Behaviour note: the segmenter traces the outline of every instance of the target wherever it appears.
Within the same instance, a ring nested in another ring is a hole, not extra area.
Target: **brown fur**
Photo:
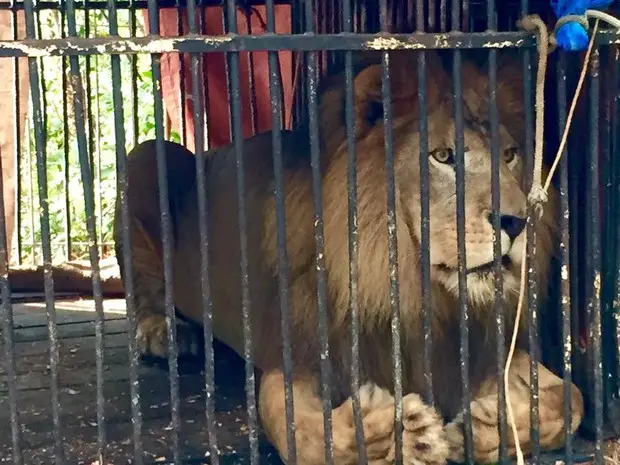
[[[460,422],[459,306],[457,280],[456,204],[454,170],[429,158],[431,280],[434,396],[439,415],[416,394],[424,392],[421,304],[422,284],[419,262],[420,222],[419,113],[416,52],[392,53],[391,80],[396,200],[395,211],[398,261],[404,407],[404,463],[441,463],[462,457],[463,443],[457,427]],[[381,107],[381,68],[372,57],[356,68],[354,97],[356,129],[359,290],[361,395],[366,442],[373,463],[393,463],[392,346],[385,159],[383,118],[371,119]],[[315,221],[309,149],[303,133],[284,133],[282,142],[288,266],[288,305],[290,309],[298,459],[300,463],[323,464],[321,407],[318,391],[320,348],[317,333],[317,258],[314,234]],[[334,452],[337,463],[358,463],[351,411],[348,209],[347,196],[347,142],[344,121],[345,82],[342,74],[328,80],[320,99],[322,200],[325,253],[319,262],[325,265],[332,388],[334,411]],[[244,141],[249,299],[255,364],[261,371],[259,410],[263,426],[284,459],[287,453],[282,376],[282,347],[278,277],[277,223],[270,133]],[[209,271],[214,335],[243,356],[240,250],[235,152],[231,145],[207,153],[206,185],[208,201]],[[142,352],[165,357],[166,347],[158,199],[154,142],[145,142],[133,150],[128,160],[131,254]],[[492,261],[493,231],[488,219],[491,210],[488,82],[485,74],[470,63],[463,66],[466,162],[465,173],[466,262],[470,268]],[[175,304],[180,313],[199,324],[202,320],[201,262],[194,163],[193,155],[174,143],[165,143],[174,231],[173,275]],[[497,458],[495,362],[496,348],[493,275],[473,273],[467,277],[470,338],[470,383],[475,399],[472,405],[476,459]],[[427,53],[428,82],[427,98],[429,150],[453,147],[455,135],[450,79],[435,54]],[[499,69],[500,157],[508,147],[523,147],[523,113],[519,74],[507,73],[508,65]],[[562,444],[562,383],[541,365],[541,416],[549,420],[541,426],[541,445],[552,448]],[[519,158],[500,166],[501,215],[517,219],[525,217],[524,162]],[[544,299],[550,257],[554,251],[555,197],[554,191],[538,226],[536,265],[540,283],[539,298]],[[503,252],[512,260],[502,274],[508,336],[516,305],[523,233],[512,242],[502,233]],[[519,351],[511,379],[519,431],[529,431],[529,392],[519,387],[529,376],[526,354]],[[580,392],[574,387],[572,431],[580,421],[583,409]],[[117,255],[122,268],[122,244],[118,218],[116,222]],[[186,331],[179,337],[189,353],[195,345]],[[443,420],[452,421],[443,429]]]

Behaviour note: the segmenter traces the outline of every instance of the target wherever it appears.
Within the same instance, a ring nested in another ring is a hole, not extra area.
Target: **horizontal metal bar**
[[[108,1],[98,0],[85,2],[83,1],[75,2],[75,9],[92,10],[102,10],[107,9]],[[144,0],[138,1],[124,0],[115,2],[115,6],[117,10],[130,9],[146,9],[148,1]],[[59,10],[63,11],[67,9],[61,1],[44,1],[36,3],[36,11],[47,10]],[[186,7],[187,3],[185,0],[158,0],[159,9],[168,8]],[[2,1],[0,4],[0,10],[24,10],[24,2],[13,2]],[[196,3],[198,7],[218,6],[222,6],[222,0],[198,0]],[[264,0],[244,0],[245,6],[257,6],[266,4]],[[286,5],[290,4],[290,0],[274,0],[274,4],[279,4]]]
[[[234,51],[287,50],[309,51],[324,50],[404,50],[502,48],[534,47],[536,44],[534,36],[523,32],[492,32],[463,34],[459,32],[441,34],[355,34],[351,33],[329,34],[278,34],[268,33],[257,36],[231,34],[219,35],[187,35],[183,37],[164,37],[156,35],[144,37],[123,38],[119,37],[73,38],[42,40],[0,41],[0,57],[84,55],[123,54],[179,52],[183,53],[228,52]],[[596,41],[598,45],[620,44],[620,32],[605,31],[598,34]]]

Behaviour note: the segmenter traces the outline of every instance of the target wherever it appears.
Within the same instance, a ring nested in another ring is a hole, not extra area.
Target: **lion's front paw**
[[[138,323],[137,334],[138,349],[141,355],[146,358],[167,359],[168,353],[168,337],[167,333],[168,327],[165,315],[156,314],[158,315],[150,315],[140,319]],[[200,353],[200,340],[199,335],[194,328],[187,323],[178,319],[176,320],[178,357],[197,357]]]
[[[425,404],[417,394],[409,394],[403,398],[403,460],[405,464],[424,465],[445,463],[448,455],[448,445],[443,436],[443,422],[435,409]],[[363,386],[359,392],[367,456],[370,463],[385,464],[395,463],[394,409],[395,405],[394,398],[389,392],[374,385],[369,384]],[[353,432],[350,436],[349,450],[357,456],[357,446],[354,427],[351,422]],[[351,401],[347,401],[350,410]]]
[[[493,417],[491,412],[496,412],[496,410],[487,410],[487,418],[482,418],[476,414],[476,409],[472,409],[473,449],[473,458],[476,463],[493,463],[499,461],[499,455],[500,441],[497,423],[497,418]],[[454,462],[459,463],[465,463],[465,452],[464,425],[463,414],[461,413],[454,418],[454,420],[447,424],[445,428],[445,436],[448,442],[450,450],[449,459]],[[506,438],[508,443],[507,446],[507,452],[510,456],[514,454],[514,447],[511,447],[512,442],[511,437],[512,432],[508,428]]]
[[[443,426],[443,420],[434,408],[424,403],[420,396],[416,394],[409,394],[403,398],[403,458],[405,464],[414,464],[437,465],[446,463],[449,451],[448,444],[444,437]],[[392,452],[389,457],[392,458]]]

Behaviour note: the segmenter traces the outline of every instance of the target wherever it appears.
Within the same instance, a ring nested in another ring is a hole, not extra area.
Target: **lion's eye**
[[[434,150],[429,153],[437,162],[444,164],[454,164],[455,162],[452,148],[440,148]]]
[[[512,147],[507,149],[506,149],[503,154],[503,160],[508,164],[509,164],[513,161],[514,161],[517,156],[518,151],[517,148]]]

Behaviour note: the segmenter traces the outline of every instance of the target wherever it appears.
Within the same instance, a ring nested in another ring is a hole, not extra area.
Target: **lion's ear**
[[[499,53],[497,74],[498,88],[497,96],[498,100],[498,105],[505,112],[515,116],[524,114],[524,94],[523,63],[515,53],[505,52]]]
[[[395,117],[405,113],[417,118],[421,109],[418,102],[418,52],[404,51],[390,53],[390,87],[393,112]],[[383,119],[382,78],[382,65],[375,63],[365,68],[358,73],[354,80],[355,111],[358,119],[369,125],[373,125]],[[442,86],[448,81],[438,56],[432,52],[427,52],[426,60],[427,78],[427,112],[430,112],[439,104]]]

